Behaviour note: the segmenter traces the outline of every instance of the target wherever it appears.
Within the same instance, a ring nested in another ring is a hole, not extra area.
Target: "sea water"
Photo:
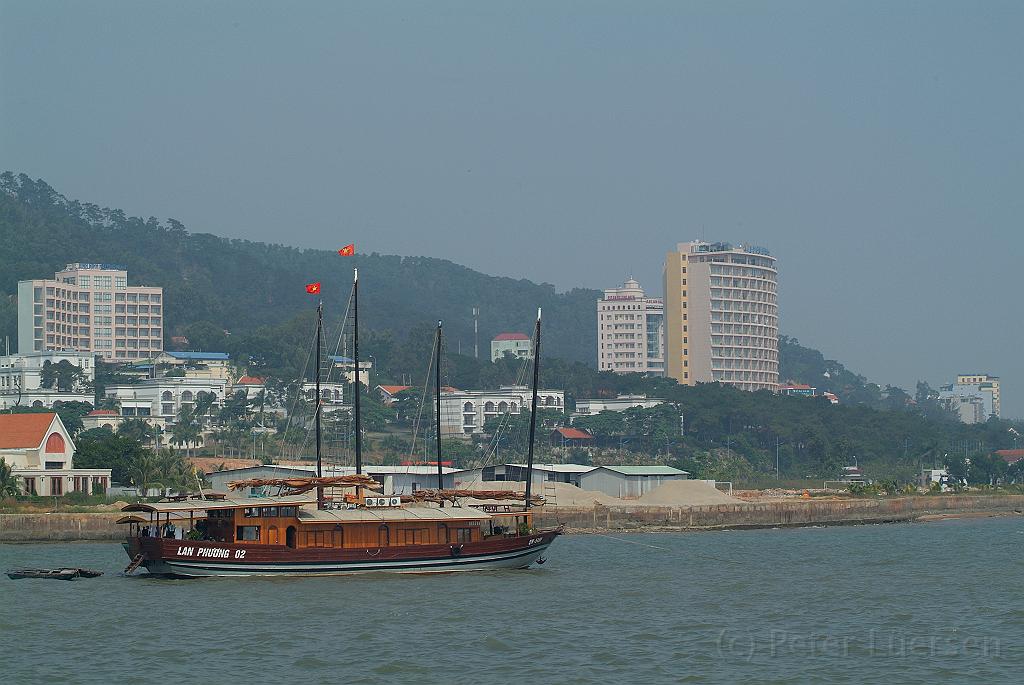
[[[103,683],[120,682],[197,683],[692,683],[717,682],[798,683],[1019,682],[1024,670],[1024,518],[1000,518],[895,525],[719,532],[564,536],[555,542],[544,565],[530,570],[433,575],[171,580],[117,574],[129,561],[119,544],[0,545],[0,568],[78,566],[106,572],[93,580],[0,580],[0,681],[7,683]]]

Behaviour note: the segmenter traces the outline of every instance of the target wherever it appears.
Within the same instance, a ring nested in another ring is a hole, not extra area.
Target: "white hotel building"
[[[127,270],[117,266],[102,264],[71,263],[51,279],[21,280],[18,285],[18,349],[20,353],[54,350],[74,350],[93,353],[107,360],[147,359],[159,354],[163,348],[163,289],[159,287],[128,286]]]
[[[647,297],[638,282],[630,278],[619,288],[606,289],[601,300],[597,300],[598,336],[598,370],[620,373],[641,373],[660,376],[664,374],[664,306],[661,299]]]

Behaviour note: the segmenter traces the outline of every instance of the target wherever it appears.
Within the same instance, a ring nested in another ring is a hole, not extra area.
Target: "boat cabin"
[[[463,544],[528,534],[531,528],[532,513],[522,511],[486,512],[475,508],[421,503],[401,503],[400,498],[366,498],[375,501],[388,500],[388,506],[332,505],[318,510],[315,496],[292,496],[279,497],[170,501],[130,504],[122,509],[127,515],[118,522],[130,524],[130,537],[156,537],[260,546],[282,546],[295,549],[312,548],[379,548],[414,545]]]

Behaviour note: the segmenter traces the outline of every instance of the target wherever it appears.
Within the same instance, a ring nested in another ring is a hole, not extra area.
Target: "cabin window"
[[[279,508],[281,518],[282,517],[296,517],[297,513],[297,508],[294,506],[285,506]]]
[[[386,524],[380,526],[378,530],[378,543],[380,547],[388,546],[390,543],[390,530]]]
[[[260,515],[263,517],[278,517],[278,507],[260,507]]]
[[[248,507],[244,509],[244,517],[249,518],[256,518],[260,517],[260,507]]]
[[[472,541],[472,528],[456,528],[457,540],[460,543],[468,543]]]
[[[447,524],[438,524],[438,543],[449,543],[449,530]]]
[[[404,544],[420,544],[428,542],[428,529],[403,529],[403,540]]]
[[[260,526],[237,526],[236,540],[243,541],[260,541]]]

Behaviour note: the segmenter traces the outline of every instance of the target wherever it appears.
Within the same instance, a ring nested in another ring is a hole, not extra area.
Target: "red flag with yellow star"
[[[310,283],[305,286],[307,293],[312,294],[319,294],[321,289],[321,282],[313,282],[315,283]]]
[[[338,250],[338,254],[341,256],[353,256],[355,251],[354,243],[345,246]]]

